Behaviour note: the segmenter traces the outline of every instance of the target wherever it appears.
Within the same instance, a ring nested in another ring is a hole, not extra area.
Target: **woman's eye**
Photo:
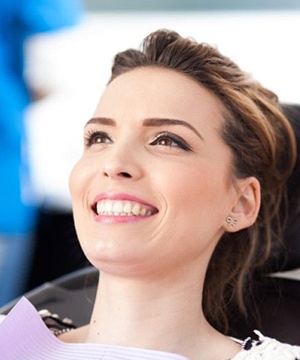
[[[112,141],[108,134],[104,132],[96,131],[97,132],[92,131],[90,132],[88,132],[84,138],[84,142],[86,147],[89,147],[93,145],[102,144],[111,144],[112,142]]]
[[[162,146],[173,148],[178,148],[182,149],[186,151],[192,151],[192,148],[187,144],[185,140],[184,140],[180,137],[174,134],[160,134],[156,136],[155,140],[150,143],[151,146],[157,145]]]

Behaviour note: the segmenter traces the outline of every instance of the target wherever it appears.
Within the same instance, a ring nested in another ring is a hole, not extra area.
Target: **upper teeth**
[[[138,203],[129,201],[113,200],[102,200],[97,203],[96,207],[96,211],[98,215],[104,215],[127,216],[150,216],[152,213],[151,208],[145,205]]]

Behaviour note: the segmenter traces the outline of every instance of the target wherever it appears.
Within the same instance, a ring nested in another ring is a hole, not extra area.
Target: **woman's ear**
[[[237,192],[237,196],[233,205],[231,211],[226,220],[225,230],[229,232],[235,232],[240,230],[251,226],[255,222],[259,212],[261,199],[260,188],[260,184],[258,180],[254,177],[246,177],[248,178],[239,179],[235,180]]]

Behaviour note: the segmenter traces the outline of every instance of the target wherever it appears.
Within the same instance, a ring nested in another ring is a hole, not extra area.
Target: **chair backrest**
[[[289,203],[288,210],[289,211],[287,225],[284,234],[284,243],[287,249],[287,255],[285,267],[285,270],[300,267],[300,105],[288,104],[283,104],[282,106],[285,114],[293,128],[296,137],[297,145],[297,157],[296,164],[288,182],[288,199]]]
[[[99,273],[94,267],[86,267],[88,268],[81,269],[59,278],[55,281],[46,283],[29,292],[24,295],[36,308],[37,310],[48,309],[51,313],[58,314],[63,317],[67,317],[73,320],[74,324],[77,326],[81,326],[86,324],[89,322],[95,297],[99,274]],[[19,299],[17,299],[0,308],[0,314],[7,314]]]

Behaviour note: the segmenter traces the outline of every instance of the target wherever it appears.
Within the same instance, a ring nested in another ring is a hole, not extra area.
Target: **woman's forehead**
[[[127,109],[132,108],[138,108],[143,106],[157,113],[150,115],[151,116],[163,115],[158,112],[169,110],[183,112],[184,113],[189,112],[193,109],[209,116],[219,117],[225,108],[220,100],[208,89],[188,75],[182,73],[172,69],[169,69],[153,66],[136,68],[116,77],[107,87],[100,98],[98,109],[116,108],[119,106],[126,106]]]

